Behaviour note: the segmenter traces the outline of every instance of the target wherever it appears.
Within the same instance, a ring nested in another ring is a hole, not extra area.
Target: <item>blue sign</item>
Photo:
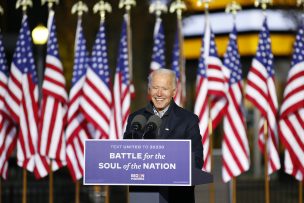
[[[85,140],[85,160],[84,183],[86,185],[150,185],[183,186],[187,186],[191,185],[191,144],[190,140]]]

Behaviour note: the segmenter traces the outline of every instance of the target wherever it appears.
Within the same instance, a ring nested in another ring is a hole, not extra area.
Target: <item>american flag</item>
[[[176,34],[175,39],[173,50],[172,67],[172,69],[176,74],[177,81],[176,94],[174,98],[174,102],[175,101],[177,105],[182,106],[184,105],[185,98],[186,94],[185,87],[185,81],[182,81],[182,77],[181,79],[182,74],[183,74],[184,79],[186,75],[181,72],[180,68],[185,64],[181,64],[180,53],[180,47],[179,38],[178,34]]]
[[[163,27],[162,23],[162,19],[159,17],[157,17],[154,29],[154,37],[153,35],[154,41],[152,56],[152,59],[150,67],[150,71],[152,72],[154,70],[161,68],[165,68],[165,39]]]
[[[299,168],[299,167],[294,165],[294,162],[293,162],[289,153],[288,150],[285,150],[284,153],[285,154],[284,159],[284,171],[288,174],[289,174],[293,176],[299,181],[303,181],[304,177],[303,178],[303,174]]]
[[[243,102],[242,87],[243,89],[242,76],[242,72],[240,60],[240,56],[238,51],[237,38],[237,30],[234,24],[232,33],[230,34],[230,38],[226,53],[225,52],[223,64],[230,71],[229,86],[227,97],[229,102],[227,112],[224,117],[224,136],[222,145],[223,165],[222,171],[222,175],[224,182],[228,182],[230,179],[239,175],[243,172],[248,170],[250,165],[249,152],[249,146],[246,132],[246,128],[245,119],[243,114],[242,109],[244,109]]]
[[[135,89],[133,78],[133,72],[132,74],[133,69],[132,48],[132,43],[128,43],[129,52],[128,53],[129,69],[130,75],[129,73],[130,81],[130,86],[131,100],[134,100],[136,98],[136,94]],[[128,41],[132,42],[131,41],[132,38],[131,31],[128,32],[128,27],[130,31],[131,29],[131,23],[130,16],[125,16],[127,15],[126,13],[124,18],[125,18],[127,26],[127,35]]]
[[[67,104],[67,100],[66,83],[63,72],[63,66],[60,60],[59,55],[57,38],[56,33],[56,27],[54,15],[55,14],[53,10],[50,10],[48,20],[48,29],[50,34],[48,39],[47,48],[46,64],[44,78],[42,86],[42,94],[41,117],[39,125],[39,131],[38,148],[41,155],[49,158],[59,165],[59,167],[66,165],[66,155],[64,131],[66,123]],[[53,163],[51,167],[54,167]]]
[[[0,175],[5,179],[7,178],[8,166],[8,160],[10,156],[15,148],[17,140],[17,129],[14,123],[8,118],[2,115],[0,117]]]
[[[89,55],[86,46],[86,41],[83,34],[82,21],[80,17],[77,23],[77,27],[75,41],[75,51],[73,72],[72,83],[69,96],[68,121],[66,131],[66,141],[67,145],[66,149],[67,159],[67,165],[74,181],[81,179],[83,175],[84,165],[84,140],[88,139],[93,137],[94,130],[90,131],[92,128],[88,122],[84,117],[80,109],[80,102],[83,93],[82,90],[84,84],[86,72],[89,64]]]
[[[81,129],[77,134],[77,136],[74,136],[67,144],[66,150],[67,156],[67,165],[73,180],[76,181],[82,178],[83,177],[84,167],[84,143],[86,139],[90,139],[89,133],[84,130],[86,129]]]
[[[259,35],[259,43],[256,55],[252,62],[252,64],[247,78],[246,97],[253,105],[257,107],[261,114],[260,122],[259,139],[259,145],[260,149],[264,154],[264,147],[265,143],[264,136],[264,123],[267,122],[267,132],[268,136],[267,145],[267,151],[269,159],[268,164],[268,174],[272,173],[280,168],[280,162],[278,153],[278,149],[277,118],[278,105],[274,80],[273,55],[271,49],[271,43],[269,31],[267,24],[267,18],[265,18],[262,29]]]
[[[128,117],[130,113],[130,108],[131,98],[130,87],[128,63],[128,48],[127,44],[126,19],[124,19],[122,27],[122,31],[120,41],[119,51],[116,70],[115,77],[113,92],[113,113],[111,119],[111,128],[110,139],[122,139],[123,133],[126,127]]]
[[[227,81],[228,76],[225,76],[229,73],[223,71],[224,69],[222,63],[217,54],[217,50],[214,38],[214,35],[211,30],[208,19],[206,19],[205,32],[203,38],[203,45],[201,49],[201,55],[200,53],[198,72],[196,88],[196,98],[194,110],[194,113],[198,115],[200,121],[199,125],[204,149],[204,164],[203,169],[210,172],[211,170],[211,159],[209,142],[209,116],[212,123],[213,130],[218,124],[225,113],[228,105],[226,94],[226,89],[228,88]],[[210,117],[209,113],[208,98],[210,98]]]
[[[200,121],[199,123],[200,131],[202,137],[203,151],[204,149],[203,155],[204,153],[204,164],[203,169],[210,172],[211,171],[211,167],[210,144],[208,126],[209,118],[208,93],[208,83],[207,72],[205,64],[205,60],[203,56],[203,45],[201,49],[201,54],[199,60],[196,83],[196,97],[194,109],[194,113],[198,116]]]
[[[10,156],[16,145],[17,137],[17,129],[15,125],[11,119],[8,114],[9,114],[5,106],[5,96],[7,93],[7,85],[9,72],[6,59],[4,48],[2,40],[2,35],[0,35],[0,175],[5,179],[7,178],[8,160]]]
[[[205,34],[203,39],[204,53],[203,57],[205,58],[205,62],[207,67],[208,87],[208,94],[210,98],[210,118],[212,121],[212,128],[215,129],[221,120],[227,109],[228,101],[226,96],[228,87],[228,83],[229,73],[227,69],[223,66],[221,61],[218,56],[217,49],[215,42],[215,38],[213,33],[211,29],[210,23],[208,19],[206,19]]]
[[[38,81],[33,55],[31,37],[27,19],[27,15],[24,15],[22,21],[22,25],[16,47],[11,66],[10,77],[8,83],[8,93],[5,99],[6,106],[15,122],[19,125],[19,132],[17,146],[17,164],[34,173],[37,178],[43,177],[47,175],[49,169],[48,160],[38,154]]]
[[[96,129],[100,132],[100,138],[109,138],[110,124],[111,111],[112,105],[112,96],[110,86],[110,75],[107,56],[106,38],[105,33],[105,28],[104,23],[101,23],[99,29],[93,49],[92,54],[90,65],[86,73],[86,77],[83,88],[83,93],[81,103],[81,109],[86,119],[93,124]]]
[[[288,75],[286,87],[284,91],[284,99],[281,108],[279,126],[280,137],[282,142],[286,148],[285,157],[285,171],[289,174],[293,174],[298,180],[303,180],[304,168],[304,100],[304,49],[303,45],[304,41],[304,29],[302,25],[298,31],[295,42],[294,47],[294,51],[291,64],[291,68]]]

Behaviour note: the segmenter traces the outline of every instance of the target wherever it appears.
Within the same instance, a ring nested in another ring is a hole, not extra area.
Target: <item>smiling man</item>
[[[174,72],[167,69],[159,69],[159,70],[152,72],[149,77],[148,92],[151,98],[151,100],[156,111],[159,112],[166,111],[169,107],[171,101],[174,96],[175,96],[176,92],[176,83],[175,74]]]
[[[147,139],[186,139],[191,140],[192,150],[195,155],[195,166],[200,169],[203,167],[203,149],[201,137],[198,124],[199,120],[195,114],[180,107],[175,103],[173,99],[176,93],[176,76],[174,71],[167,69],[159,69],[154,71],[149,75],[148,82],[148,93],[151,100],[145,108],[140,109],[129,116],[126,130],[124,134],[124,139],[143,138],[143,130],[138,130],[135,137],[133,132],[132,134],[131,124],[135,116],[140,115],[144,116],[148,120],[152,115],[156,115],[162,120],[160,127],[155,129],[144,136]],[[159,187],[159,192],[161,193],[165,191],[168,203],[195,203],[194,193],[194,189],[193,185],[188,187]],[[143,190],[144,186],[140,189],[132,187],[130,190]],[[148,192],[152,188],[150,187],[146,188]],[[154,186],[153,190],[155,190]]]

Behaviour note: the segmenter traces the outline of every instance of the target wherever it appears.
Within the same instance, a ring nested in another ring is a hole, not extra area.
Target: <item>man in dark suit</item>
[[[125,140],[134,138],[134,132],[132,135],[131,122],[136,115],[143,115],[148,120],[152,115],[156,115],[160,117],[162,121],[160,128],[146,134],[145,135],[145,139],[187,139],[191,140],[192,150],[195,156],[195,163],[196,167],[201,169],[203,165],[203,149],[201,137],[198,124],[199,120],[196,115],[176,105],[173,99],[176,93],[176,77],[174,71],[167,69],[159,69],[152,72],[149,77],[148,89],[148,93],[151,99],[147,106],[131,114],[128,119],[128,123],[124,135]],[[159,187],[159,191],[167,193],[169,203],[195,203],[194,194],[194,189],[193,185],[188,187]],[[135,137],[142,139],[143,132],[140,131],[136,133]]]

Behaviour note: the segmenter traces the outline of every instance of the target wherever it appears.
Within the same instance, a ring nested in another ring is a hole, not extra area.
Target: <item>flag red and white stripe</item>
[[[207,97],[208,89],[208,80],[206,76],[206,70],[204,67],[203,62],[203,58],[200,58],[200,60],[197,77],[196,82],[196,98],[195,102],[194,113],[198,116],[200,121],[199,122],[200,131],[202,138],[202,142],[204,150],[204,164],[203,169],[210,172],[211,170],[211,159],[210,150],[209,129],[209,116],[208,95]]]
[[[226,95],[228,86],[227,80],[229,77],[229,72],[226,70],[217,54],[217,50],[215,42],[215,38],[210,26],[208,20],[206,20],[205,33],[203,41],[204,49],[204,53],[205,61],[207,69],[208,87],[208,95],[210,99],[210,118],[212,122],[212,128],[215,129],[222,119],[224,114],[226,113],[228,102]]]
[[[285,150],[284,163],[284,170],[286,173],[291,175],[295,177],[295,179],[299,181],[303,181],[304,179],[303,174],[299,168],[300,167],[295,166],[293,161],[292,161],[289,153],[288,150]]]
[[[38,179],[47,175],[49,168],[47,159],[38,154],[38,80],[33,57],[31,37],[27,19],[28,19],[26,15],[24,15],[22,21],[22,26],[19,35],[15,52],[13,58],[8,86],[8,93],[5,100],[6,106],[13,119],[18,125],[20,130],[19,131],[17,146],[17,164],[22,167],[34,173]]]
[[[175,39],[173,50],[172,65],[172,69],[176,74],[177,81],[176,88],[176,95],[174,96],[174,100],[176,104],[182,107],[184,106],[186,93],[185,75],[184,68],[184,58],[181,58],[181,50],[179,37],[177,32]]]
[[[197,114],[200,120],[199,124],[204,150],[204,164],[203,169],[209,172],[211,171],[211,162],[210,145],[209,134],[210,128],[215,129],[220,122],[227,109],[228,102],[226,95],[226,91],[228,87],[227,80],[228,76],[228,72],[224,70],[224,68],[220,59],[217,54],[217,50],[213,34],[208,19],[206,19],[205,30],[203,37],[202,44],[201,52],[199,60],[199,64],[197,80],[196,85],[196,98],[195,102],[194,113]],[[208,105],[210,98],[210,108]],[[209,121],[211,121],[211,126],[209,126]]]
[[[2,39],[2,35],[0,35],[0,175],[5,179],[7,178],[8,162],[8,160],[10,156],[16,145],[17,137],[17,129],[15,124],[11,119],[5,105],[5,97],[7,93],[7,86],[9,70],[8,69],[5,53]]]
[[[229,103],[228,107],[227,112],[224,117],[224,135],[222,145],[222,150],[223,162],[222,173],[223,181],[226,182],[230,181],[233,178],[248,170],[250,165],[249,152],[249,145],[247,137],[246,128],[245,118],[243,114],[242,109],[244,109],[243,102],[243,98],[242,91],[243,87],[242,78],[242,72],[240,60],[240,56],[238,51],[237,40],[237,31],[235,25],[232,32],[230,35],[229,46],[228,44],[227,50],[224,56],[224,64],[230,72],[229,85],[228,94],[227,95]]]
[[[78,134],[68,141],[66,149],[67,157],[67,164],[73,180],[75,181],[80,179],[83,177],[84,169],[84,144],[86,139],[90,139],[93,137],[88,136],[89,134],[83,128],[76,133]]]
[[[110,131],[110,123],[112,104],[112,98],[109,68],[108,66],[107,51],[105,29],[104,23],[101,22],[97,35],[93,49],[89,69],[88,67],[86,74],[86,78],[83,87],[83,93],[81,101],[81,109],[84,116],[89,122],[93,124],[97,131],[98,130],[100,135],[99,138],[103,138],[108,139]]]
[[[68,114],[68,121],[66,131],[66,141],[67,145],[66,147],[67,165],[73,180],[75,181],[81,179],[83,175],[84,167],[84,140],[92,138],[95,133],[95,130],[84,117],[80,109],[80,102],[83,95],[83,91],[82,91],[85,79],[86,72],[89,64],[89,59],[88,52],[86,46],[86,41],[83,34],[82,21],[81,17],[78,18],[75,41],[75,51],[73,73],[72,83],[69,95]]]
[[[7,178],[8,162],[8,160],[10,156],[15,148],[17,140],[17,130],[15,125],[10,119],[5,117],[1,115],[0,118],[0,172],[1,176],[5,179]]]
[[[64,131],[66,123],[67,103],[67,93],[65,88],[65,84],[66,84],[63,72],[63,66],[60,60],[58,50],[58,44],[56,34],[56,29],[54,11],[50,9],[48,20],[48,29],[50,33],[47,46],[46,66],[42,88],[42,96],[41,117],[39,127],[39,142],[38,146],[40,154],[49,158],[57,163],[59,167],[66,165],[66,156]]]
[[[114,82],[113,95],[113,113],[111,119],[111,128],[110,139],[122,139],[127,123],[127,119],[130,113],[131,97],[130,87],[129,74],[129,68],[127,38],[127,28],[126,17],[124,19],[122,27],[122,31],[120,40],[120,44],[118,57],[116,70]]]
[[[285,169],[286,173],[293,175],[297,180],[303,180],[304,168],[304,57],[304,46],[303,48],[304,36],[303,38],[304,31],[303,26],[300,26],[296,39],[294,46],[294,51],[290,70],[289,71],[286,86],[284,92],[284,97],[283,102],[281,108],[279,126],[279,131],[281,140],[286,149],[285,154]]]
[[[246,93],[246,97],[249,101],[253,103],[261,113],[261,117],[259,123],[260,130],[259,131],[259,145],[260,149],[264,154],[265,144],[267,143],[268,163],[268,174],[270,174],[279,169],[280,169],[280,162],[278,152],[278,145],[277,116],[278,106],[275,85],[274,80],[273,57],[271,50],[271,45],[270,36],[267,24],[267,20],[265,17],[262,30],[259,37],[259,44],[256,56],[253,60],[252,65],[248,74],[247,81]],[[266,143],[264,137],[265,125],[264,125],[266,121],[267,125],[267,129],[268,139]]]

